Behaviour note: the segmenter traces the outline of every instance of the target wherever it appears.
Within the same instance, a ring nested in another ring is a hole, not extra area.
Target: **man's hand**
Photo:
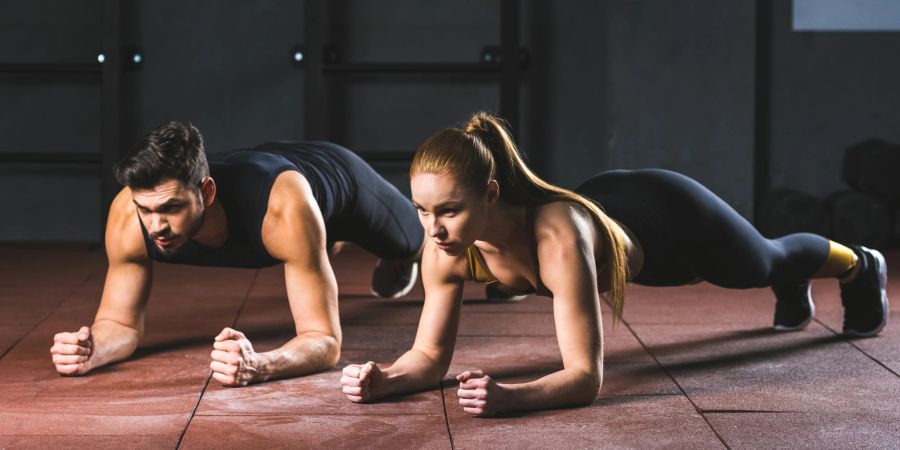
[[[59,333],[54,336],[54,344],[50,349],[52,360],[58,373],[62,375],[81,375],[87,373],[91,368],[91,359],[93,344],[91,333],[91,329],[87,326],[83,326],[76,332],[65,332]]]
[[[381,397],[380,390],[383,385],[385,377],[383,373],[374,362],[370,361],[362,365],[356,364],[347,365],[343,370],[343,374],[341,379],[342,391],[349,400],[356,403],[367,402]]]
[[[495,415],[504,411],[508,392],[480,370],[462,372],[456,378],[460,383],[457,394],[459,399],[459,403],[467,413],[482,417]]]
[[[226,327],[214,339],[214,349],[211,353],[212,361],[210,366],[213,371],[213,378],[224,385],[233,387],[242,386],[261,381],[264,375],[261,370],[262,358],[254,351],[250,342],[242,332]]]

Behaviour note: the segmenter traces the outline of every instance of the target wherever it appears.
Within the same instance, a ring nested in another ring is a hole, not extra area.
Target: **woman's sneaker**
[[[850,282],[841,284],[841,300],[845,310],[843,329],[844,335],[863,337],[873,336],[879,333],[887,323],[889,312],[888,298],[886,293],[887,269],[883,255],[879,252],[862,246],[851,246],[853,250],[859,258],[857,263],[861,265],[856,277]]]
[[[528,297],[527,295],[516,294],[499,288],[495,285],[499,283],[491,283],[485,285],[485,297],[488,302],[519,302]]]
[[[774,321],[773,325],[775,330],[780,331],[795,331],[800,330],[806,327],[812,319],[815,313],[815,308],[811,294],[811,283],[807,280],[802,282],[788,285],[773,285],[772,289],[776,298],[776,303]]]
[[[384,298],[397,298],[405,295],[410,292],[415,284],[418,274],[418,263],[413,261],[395,260],[388,260],[378,259],[374,268],[372,276],[371,291],[373,295]]]

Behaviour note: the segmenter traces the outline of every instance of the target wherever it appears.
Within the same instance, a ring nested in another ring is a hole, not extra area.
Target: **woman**
[[[545,183],[526,167],[505,127],[494,117],[478,112],[463,129],[446,129],[430,137],[417,151],[410,170],[412,195],[427,236],[422,263],[425,302],[414,346],[390,366],[382,369],[372,362],[345,367],[342,378],[343,391],[350,401],[361,402],[434,387],[445,374],[451,361],[460,314],[463,282],[470,280],[491,283],[513,295],[527,293],[551,297],[564,369],[529,383],[501,385],[479,370],[457,375],[459,403],[467,413],[483,416],[518,410],[541,409],[592,403],[602,383],[602,333],[599,312],[600,292],[608,292],[615,318],[621,318],[625,281],[658,286],[676,286],[703,280],[727,288],[773,287],[776,298],[775,329],[800,330],[811,320],[814,310],[809,291],[809,278],[839,278],[845,311],[845,334],[866,337],[879,333],[887,320],[886,267],[881,253],[861,247],[849,248],[816,235],[801,233],[773,240],[764,239],[746,220],[700,184],[680,174],[662,170],[615,171],[599,174],[576,189],[581,195]]]

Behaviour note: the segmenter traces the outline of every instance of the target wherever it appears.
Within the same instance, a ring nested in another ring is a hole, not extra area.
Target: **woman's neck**
[[[506,204],[498,202],[496,206],[492,208],[488,211],[487,224],[478,241],[488,246],[487,250],[494,250],[501,251],[513,245],[521,245],[525,236],[528,232],[526,223],[527,207]]]

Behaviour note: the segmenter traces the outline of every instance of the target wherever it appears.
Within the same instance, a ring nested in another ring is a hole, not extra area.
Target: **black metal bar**
[[[121,138],[120,107],[122,63],[121,40],[121,13],[119,0],[103,0],[102,7],[102,47],[106,56],[102,72],[101,101],[101,175],[100,242],[104,241],[107,211],[119,189],[112,173],[113,166],[121,158]]]
[[[500,113],[508,122],[514,138],[518,139],[520,118],[519,114],[519,83],[520,79],[519,40],[519,0],[501,0],[501,14],[500,26],[502,58],[501,67],[500,106]]]
[[[41,163],[64,164],[94,164],[99,165],[102,160],[100,153],[74,152],[61,152],[47,153],[25,152],[0,152],[0,163]]]
[[[0,73],[27,74],[95,74],[99,75],[102,70],[102,65],[98,63],[0,63]]]
[[[755,73],[754,128],[754,151],[753,156],[754,166],[753,189],[754,220],[758,225],[762,202],[771,186],[770,162],[771,140],[772,48],[772,35],[774,31],[773,0],[757,0],[756,5]]]
[[[305,47],[307,52],[304,59],[305,69],[303,73],[304,85],[304,135],[306,139],[314,139],[331,140],[332,136],[330,123],[331,107],[331,88],[330,84],[324,75],[324,49],[330,33],[330,0],[307,0],[305,8]]]
[[[480,75],[487,74],[501,75],[501,65],[480,63],[341,63],[324,65],[324,72],[330,74],[403,74],[426,75],[451,75],[476,74]]]
[[[399,150],[397,151],[356,151],[357,155],[368,162],[411,162],[415,153],[414,149],[406,151]]]

